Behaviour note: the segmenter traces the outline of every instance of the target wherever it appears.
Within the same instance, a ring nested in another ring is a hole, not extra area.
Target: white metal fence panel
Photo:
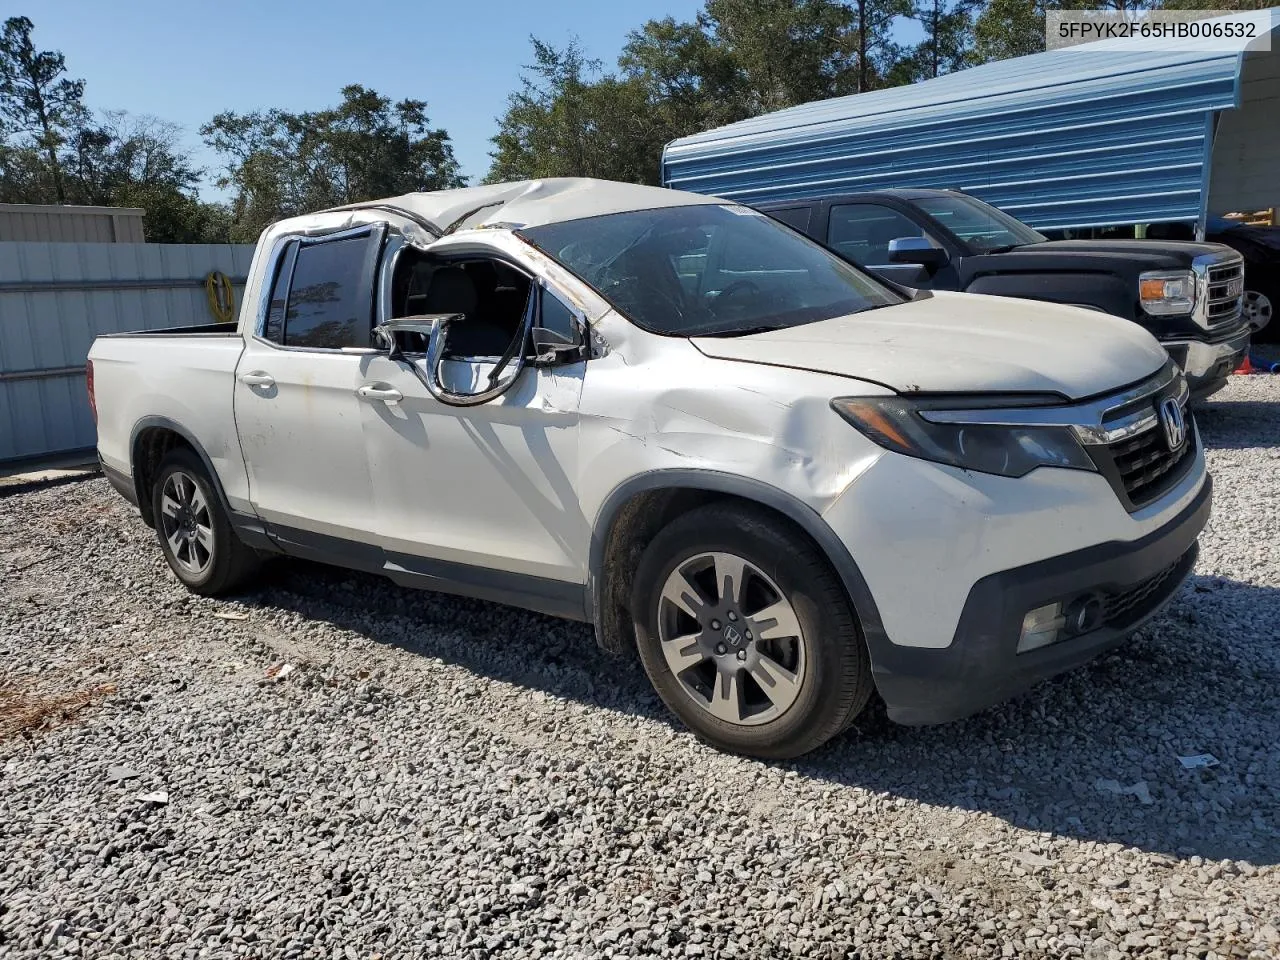
[[[96,438],[85,390],[84,368],[90,343],[100,334],[214,323],[204,283],[213,270],[231,278],[238,310],[253,251],[253,245],[171,245],[167,244],[0,242],[0,462],[94,447]]]

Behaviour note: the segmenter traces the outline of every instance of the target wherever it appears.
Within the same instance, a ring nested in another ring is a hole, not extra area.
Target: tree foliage
[[[225,160],[225,168],[217,182],[234,193],[231,205],[232,233],[237,240],[251,241],[271,221],[309,211],[417,190],[436,190],[464,185],[447,132],[430,126],[424,101],[408,99],[396,102],[358,84],[342,87],[339,105],[314,112],[293,113],[280,108],[243,114],[221,113],[200,128],[206,142]]]
[[[134,117],[119,110],[95,115],[83,105],[85,81],[68,79],[62,53],[37,50],[32,38],[33,24],[27,17],[9,18],[0,35],[0,202],[59,203],[141,207],[145,209],[144,229],[149,240],[160,242],[223,241],[228,235],[225,213],[218,206],[200,202],[197,195],[200,173],[181,144],[181,128],[150,117]]]

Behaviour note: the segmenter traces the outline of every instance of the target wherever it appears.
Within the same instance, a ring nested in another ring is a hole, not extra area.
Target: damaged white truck
[[[488,599],[593,623],[598,643],[619,653],[634,647],[661,698],[697,735],[722,748],[774,759],[804,754],[846,728],[878,691],[892,719],[915,725],[960,718],[1114,646],[1171,599],[1193,566],[1212,491],[1182,374],[1146,331],[1105,314],[1036,302],[899,288],[863,273],[788,227],[733,203],[681,192],[587,180],[545,180],[403,196],[278,222],[261,236],[237,326],[99,337],[89,355],[102,470],[154,529],[173,572],[192,591],[213,595],[244,588],[267,554],[304,557],[385,575],[399,583]]]

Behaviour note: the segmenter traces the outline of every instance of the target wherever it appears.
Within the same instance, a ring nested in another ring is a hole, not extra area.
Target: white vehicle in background
[[[715,746],[769,758],[801,755],[846,728],[878,690],[895,720],[916,725],[962,717],[1115,645],[1167,602],[1191,569],[1210,506],[1210,484],[1181,374],[1150,335],[1123,320],[1075,308],[971,295],[904,291],[867,275],[786,227],[743,207],[706,196],[589,180],[547,180],[402,196],[280,222],[262,234],[237,327],[99,337],[89,355],[102,467],[120,493],[138,505],[177,577],[193,591],[214,595],[244,587],[264,554],[287,554],[384,574],[399,583],[481,597],[589,622],[606,649],[636,648],[657,691],[686,724]]]

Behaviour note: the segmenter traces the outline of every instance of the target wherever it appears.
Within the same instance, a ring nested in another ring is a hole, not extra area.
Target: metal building
[[[0,241],[36,241],[144,243],[144,210],[137,208],[0,203]]]
[[[0,462],[90,448],[96,444],[96,433],[87,401],[84,376],[88,347],[98,334],[215,323],[206,285],[209,273],[217,271],[231,280],[238,309],[254,245],[181,245],[130,243],[72,243],[0,242]]]
[[[1109,40],[984,65],[913,85],[801,105],[673,141],[663,153],[663,180],[667,186],[751,202],[800,198],[891,187],[961,188],[1042,229],[1188,221],[1202,229],[1207,217],[1280,205],[1280,52],[1248,49],[1244,40],[1232,51],[1196,52]],[[1222,17],[1255,24],[1255,34],[1275,37],[1280,11],[1268,9]]]

